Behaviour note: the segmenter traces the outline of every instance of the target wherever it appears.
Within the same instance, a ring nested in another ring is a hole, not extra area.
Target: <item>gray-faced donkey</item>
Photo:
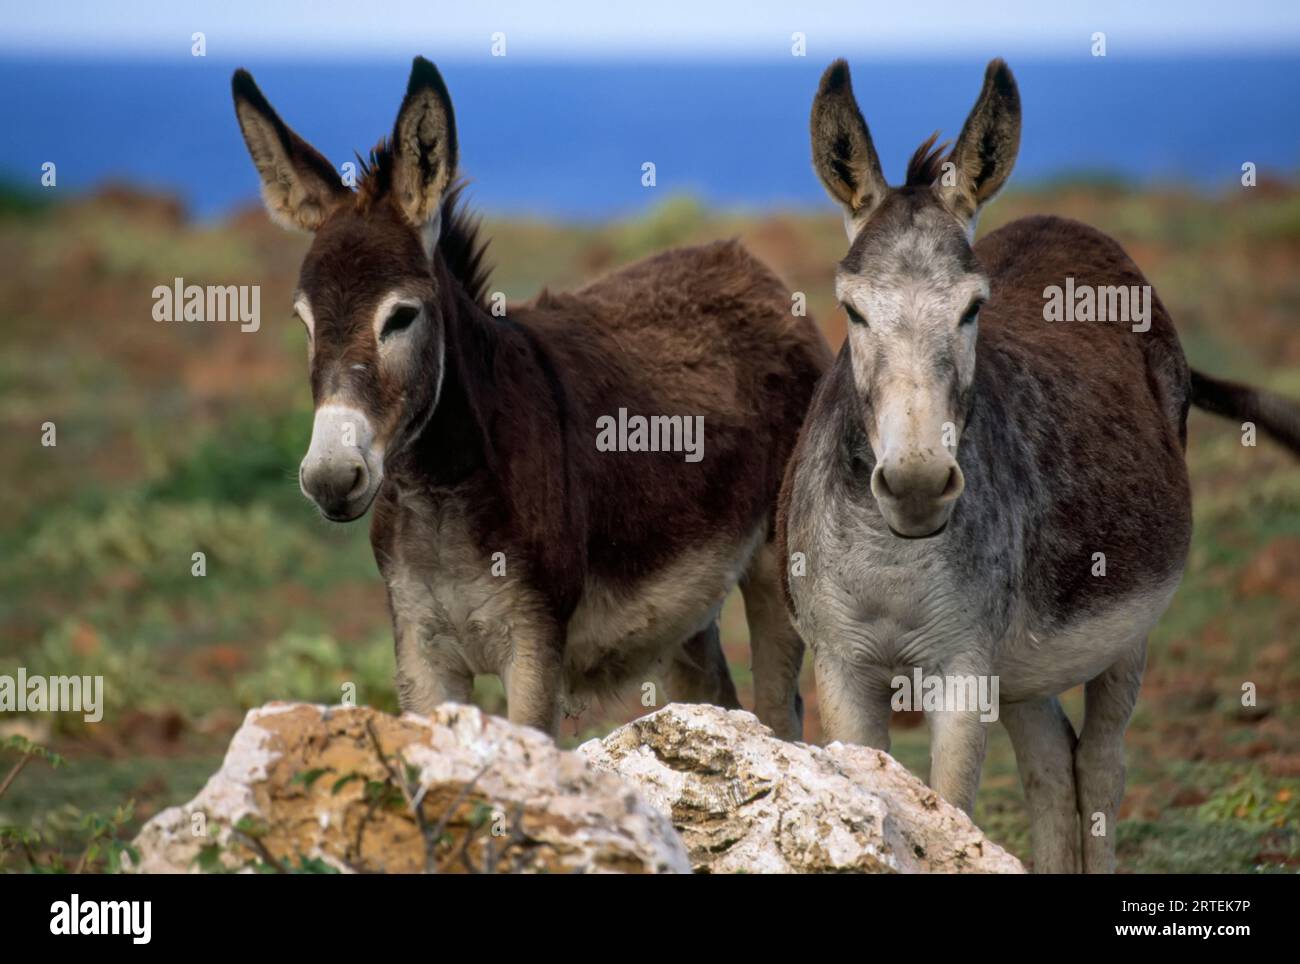
[[[851,244],[835,275],[836,292],[850,319],[848,338],[815,396],[785,479],[778,526],[784,554],[802,553],[803,566],[786,573],[787,603],[812,654],[826,737],[888,749],[891,701],[918,672],[931,738],[931,786],[969,813],[975,801],[990,717],[976,697],[981,684],[998,683],[998,712],[1012,739],[1030,810],[1034,863],[1039,871],[1113,870],[1116,812],[1123,792],[1123,737],[1142,680],[1147,635],[1170,601],[1184,569],[1192,523],[1184,449],[1189,404],[1253,423],[1300,452],[1300,405],[1189,370],[1171,319],[1139,270],[1114,240],[1083,224],[1052,216],[1021,219],[970,245],[978,210],[1007,182],[1019,147],[1020,103],[1012,73],[1001,60],[990,63],[981,94],[947,158],[928,141],[912,158],[903,187],[889,187],[840,60],[826,70],[812,108],[813,165],[830,194],[844,209]],[[1077,739],[1057,694],[1086,683],[1086,716]]]

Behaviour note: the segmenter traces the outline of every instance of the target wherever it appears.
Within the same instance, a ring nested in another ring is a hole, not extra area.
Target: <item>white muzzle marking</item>
[[[309,449],[300,467],[300,485],[304,495],[313,500],[327,517],[340,521],[358,518],[368,508],[382,480],[383,466],[383,451],[376,443],[372,424],[365,414],[353,406],[327,402],[316,410]]]

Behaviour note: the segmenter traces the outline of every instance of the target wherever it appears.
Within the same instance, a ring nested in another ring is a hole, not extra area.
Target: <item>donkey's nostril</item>
[[[959,467],[954,463],[944,464],[915,459],[903,461],[885,461],[878,464],[872,474],[871,483],[872,492],[878,498],[919,502],[931,500],[946,502],[958,498],[964,487],[964,480]]]
[[[871,487],[874,495],[878,498],[895,498],[894,493],[888,482],[888,473],[882,464],[878,464],[872,473],[871,482]]]
[[[363,493],[368,483],[368,477],[363,463],[355,463],[351,486],[348,492],[348,498],[351,499]]]
[[[964,488],[964,479],[959,467],[951,460],[907,458],[900,460],[882,460],[872,473],[871,489],[886,524],[895,535],[906,538],[926,538],[943,530],[952,511],[953,504]]]
[[[300,477],[304,493],[324,508],[329,509],[354,501],[364,495],[369,485],[369,473],[364,461],[358,457],[332,460],[328,459],[306,459],[300,470]]]
[[[953,501],[961,495],[964,489],[964,476],[959,466],[954,464],[949,471],[947,481],[944,488],[939,497],[940,501]]]

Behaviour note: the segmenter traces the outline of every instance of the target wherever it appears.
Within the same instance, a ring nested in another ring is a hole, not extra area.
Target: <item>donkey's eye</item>
[[[385,321],[380,338],[384,339],[409,327],[418,317],[419,311],[417,307],[409,305],[398,305],[391,313]]]
[[[979,312],[983,305],[983,300],[975,300],[967,309],[961,318],[959,323],[962,327],[974,324],[978,318]]]
[[[854,324],[869,328],[870,327],[864,317],[848,304],[844,304],[843,307],[850,321]]]

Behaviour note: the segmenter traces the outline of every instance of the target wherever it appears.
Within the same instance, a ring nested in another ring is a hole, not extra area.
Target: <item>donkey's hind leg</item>
[[[783,740],[800,740],[803,732],[803,705],[799,690],[799,679],[804,653],[804,643],[792,623],[786,608],[781,583],[781,567],[784,563],[775,542],[770,541],[758,546],[740,583],[750,635],[756,715]]]
[[[721,644],[718,624],[715,620],[706,628],[688,639],[672,659],[664,675],[664,682],[669,700],[693,703],[709,703],[729,709],[741,708]]]
[[[1000,708],[1001,719],[1012,741],[1029,812],[1034,869],[1039,873],[1077,873],[1079,869],[1080,832],[1074,768],[1074,752],[1077,741],[1073,727],[1056,697],[1020,703],[1003,703]]]
[[[1120,803],[1123,796],[1125,773],[1123,740],[1139,692],[1146,659],[1146,641],[1144,636],[1134,644],[1123,657],[1101,674],[1086,684],[1084,724],[1074,756],[1074,763],[1082,828],[1083,872],[1088,873],[1113,873],[1116,865],[1116,828]]]

